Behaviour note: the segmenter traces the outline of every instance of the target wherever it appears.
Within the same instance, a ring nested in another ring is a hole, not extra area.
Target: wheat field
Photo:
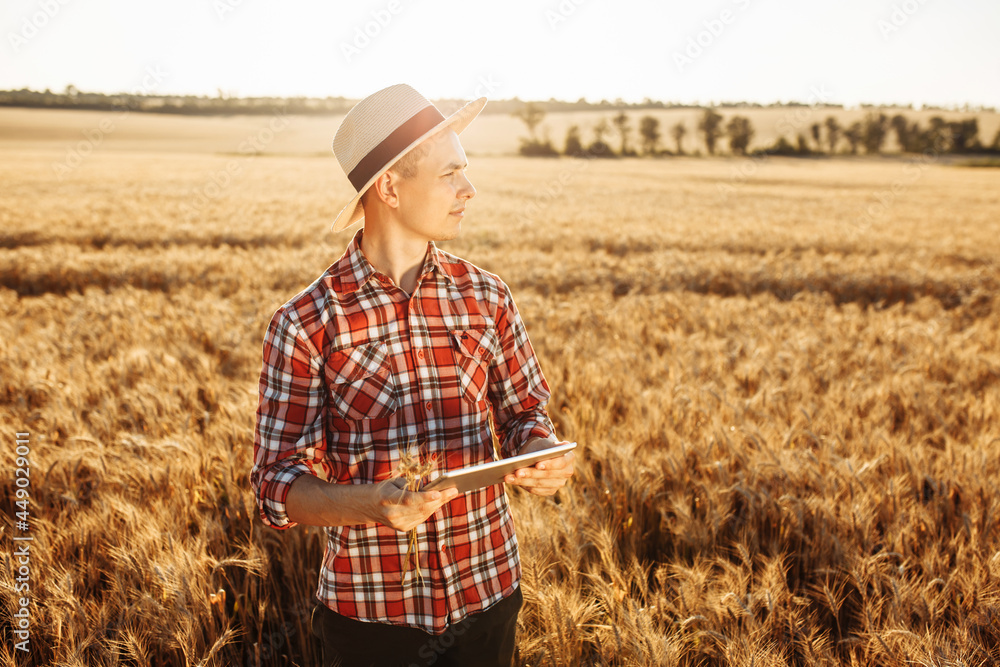
[[[524,568],[519,665],[992,665],[1000,661],[1000,300],[1000,170],[965,168],[937,160],[865,159],[542,160],[485,155],[470,159],[469,176],[478,189],[459,238],[443,247],[503,277],[511,287],[553,393],[549,410],[561,438],[580,442],[576,478],[553,500],[510,490]],[[261,525],[248,484],[261,340],[271,313],[339,257],[351,235],[329,233],[330,221],[351,193],[331,154],[250,156],[178,130],[177,149],[103,143],[57,177],[67,139],[4,139],[0,144],[0,423],[4,437],[1,665],[314,665],[320,648],[307,627],[324,539],[315,527],[276,531]],[[16,432],[29,434],[30,529],[15,528],[17,487],[13,473]],[[30,535],[30,591],[17,593],[17,535]],[[30,651],[16,650],[19,597],[30,597]],[[256,119],[238,132],[260,133],[267,120]]]

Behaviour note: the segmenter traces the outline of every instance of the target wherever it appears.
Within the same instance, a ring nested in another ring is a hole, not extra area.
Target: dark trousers
[[[521,591],[519,587],[513,593],[482,612],[477,613],[450,627],[442,635],[432,635],[416,628],[359,621],[337,614],[321,603],[314,608],[311,621],[312,633],[322,641],[322,667],[422,667],[426,666],[511,667],[514,655],[517,617],[523,602]]]

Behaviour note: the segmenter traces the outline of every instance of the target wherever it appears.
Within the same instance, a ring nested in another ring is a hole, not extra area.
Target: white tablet
[[[535,452],[476,465],[461,469],[444,472],[424,485],[420,490],[425,491],[455,487],[461,493],[503,482],[505,476],[519,469],[533,466],[535,463],[560,456],[576,448],[577,443],[571,442]]]

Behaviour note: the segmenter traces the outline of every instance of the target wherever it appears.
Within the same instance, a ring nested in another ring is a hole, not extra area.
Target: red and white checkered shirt
[[[430,244],[415,291],[409,297],[367,261],[361,250],[362,229],[336,263],[274,314],[264,339],[251,480],[264,524],[280,529],[295,525],[286,515],[285,498],[294,479],[306,473],[340,484],[376,483],[390,477],[399,464],[401,453],[412,444],[438,460],[437,470],[451,470],[496,459],[487,420],[491,411],[503,458],[512,455],[533,436],[548,437],[554,432],[545,408],[550,393],[507,286],[499,278]],[[513,593],[520,579],[517,540],[502,483],[458,496],[418,527],[420,582],[406,560],[409,536],[378,523],[326,528],[327,543],[316,596],[334,611],[355,619],[416,627],[435,634]]]

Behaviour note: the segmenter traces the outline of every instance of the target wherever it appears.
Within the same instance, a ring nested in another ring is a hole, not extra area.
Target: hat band
[[[444,116],[439,112],[437,108],[432,105],[424,108],[399,126],[365,156],[348,175],[349,180],[358,192],[368,181],[415,140],[445,120]]]

